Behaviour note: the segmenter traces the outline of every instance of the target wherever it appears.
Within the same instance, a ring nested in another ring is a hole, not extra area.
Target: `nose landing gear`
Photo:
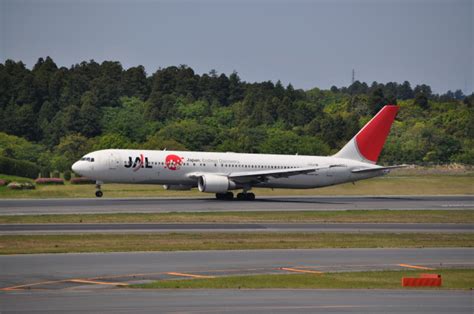
[[[99,198],[103,196],[103,192],[101,190],[101,182],[97,181],[96,182],[96,191],[95,193],[96,197],[100,197]]]

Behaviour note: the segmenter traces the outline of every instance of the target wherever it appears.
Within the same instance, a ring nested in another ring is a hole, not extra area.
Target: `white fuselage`
[[[260,154],[222,153],[206,152],[142,150],[113,149],[91,152],[74,164],[73,169],[81,175],[94,179],[101,183],[127,183],[160,184],[186,188],[196,187],[198,183],[195,177],[201,174],[213,174],[227,176],[236,173],[283,169],[314,167],[319,169],[313,172],[285,177],[273,178],[251,185],[256,187],[279,188],[313,188],[360,180],[382,175],[387,172],[382,170],[360,173],[355,173],[351,171],[363,168],[376,167],[375,165],[355,160],[332,157]],[[242,186],[237,186],[233,189],[242,188]]]

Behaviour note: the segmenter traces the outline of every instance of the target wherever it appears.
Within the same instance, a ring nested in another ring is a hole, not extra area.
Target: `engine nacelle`
[[[191,190],[193,186],[187,185],[177,184],[179,185],[163,185],[163,188],[166,190]]]
[[[200,192],[215,193],[223,193],[236,188],[236,184],[224,176],[211,174],[207,174],[202,176],[198,178],[198,188]]]

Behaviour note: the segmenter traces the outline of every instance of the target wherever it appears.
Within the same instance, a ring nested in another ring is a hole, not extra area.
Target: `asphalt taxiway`
[[[405,269],[421,267],[421,269],[458,267],[469,268],[474,267],[474,248],[418,248],[416,249],[338,249],[252,250],[208,251],[152,252],[106,253],[9,255],[0,256],[1,273],[0,281],[2,289],[20,286],[20,289],[31,288],[45,289],[57,287],[57,283],[62,285],[64,280],[76,279],[106,281],[127,281],[167,278],[170,273],[204,275],[214,275],[282,272],[281,268],[300,269],[309,269],[322,272],[333,271],[359,271],[389,269]]]
[[[470,233],[474,232],[474,224],[434,223],[211,223],[184,223],[180,224],[172,223],[82,223],[70,223],[68,224],[0,224],[0,234],[52,234],[57,233],[61,234],[80,233],[143,233],[166,232],[348,232],[394,232],[399,233],[403,232],[420,233]]]
[[[274,313],[328,313],[332,312],[367,313],[395,313],[406,312],[429,313],[472,313],[473,291],[433,290],[346,290],[264,289],[252,290],[238,289],[216,290],[141,290],[115,286],[151,280],[243,274],[300,272],[321,273],[332,271],[354,271],[392,269],[425,269],[429,271],[430,267],[457,268],[472,268],[474,261],[474,249],[464,248],[432,248],[428,249],[347,249],[214,251],[69,254],[41,254],[0,256],[1,271],[0,276],[0,312],[50,312],[82,312],[147,313],[165,312],[188,313],[246,313],[251,312]]]
[[[306,197],[302,196],[294,197],[259,197],[254,201],[223,201],[210,198],[144,198],[122,199],[103,198],[77,199],[6,199],[0,200],[0,215],[25,214],[63,214],[86,213],[114,213],[135,212],[148,213],[171,212],[234,211],[274,211],[328,210],[384,209],[393,210],[411,209],[415,210],[426,209],[474,209],[474,195],[460,195],[458,196],[336,196]]]
[[[7,293],[0,293],[0,312],[31,313],[39,312],[60,313],[160,313],[437,313],[472,313],[473,291],[443,291],[403,290],[304,290],[300,289],[256,290],[155,290],[139,291],[135,289],[118,289],[112,290],[83,289],[64,291],[15,291]]]
[[[328,313],[332,312],[367,313],[395,313],[406,312],[429,313],[472,313],[473,291],[407,290],[307,290],[293,289],[231,290],[141,290],[126,288],[127,284],[162,279],[252,274],[305,272],[313,274],[336,271],[354,271],[420,269],[428,271],[438,268],[474,268],[474,248],[418,248],[414,249],[328,249],[306,250],[258,250],[112,253],[0,255],[0,312],[69,312],[155,313],[160,312],[213,313],[246,313],[250,312],[275,313]],[[409,209],[474,209],[474,196],[409,196],[345,197],[261,197],[254,202],[220,201],[208,198],[73,199],[17,200],[0,200],[0,215],[141,212],[245,211],[272,211],[382,209],[392,210]],[[331,232],[472,232],[472,224],[299,224],[37,224],[0,225],[0,234],[99,232],[121,232],[246,231],[261,232],[300,231]]]

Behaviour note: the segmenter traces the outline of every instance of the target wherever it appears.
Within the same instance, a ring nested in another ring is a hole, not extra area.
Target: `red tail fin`
[[[336,157],[344,158],[376,163],[390,130],[392,124],[398,111],[399,107],[395,105],[387,105],[382,108],[356,135],[353,139],[346,144],[335,156]]]

